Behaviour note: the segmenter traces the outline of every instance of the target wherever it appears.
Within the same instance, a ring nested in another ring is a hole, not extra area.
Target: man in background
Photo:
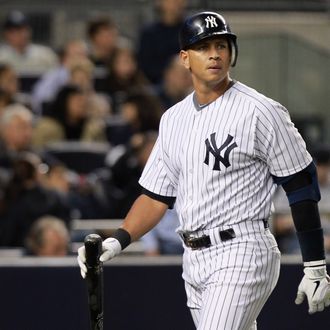
[[[0,48],[0,62],[10,64],[19,75],[26,73],[41,74],[55,67],[57,63],[57,54],[50,48],[42,45],[36,44],[32,42],[32,34],[31,27],[27,18],[21,11],[13,11],[8,14],[3,25],[3,35],[5,42]]]
[[[33,116],[28,108],[20,104],[16,103],[6,106],[3,110],[3,112],[0,118],[0,167],[10,168],[13,157],[17,156],[18,153],[31,150],[31,143],[33,128]]]
[[[28,253],[36,256],[49,257],[59,257],[68,255],[69,251],[69,245],[70,239],[69,232],[64,222],[60,219],[56,217],[50,216],[44,216],[36,220],[36,221],[32,226],[26,238],[25,245]]]
[[[103,16],[99,16],[101,17],[96,17],[89,21],[87,27],[87,35],[89,42],[89,56],[92,62],[98,67],[107,67],[115,50],[117,46],[118,38],[118,30],[116,25],[114,21],[109,17]]]
[[[49,71],[44,74],[36,83],[33,88],[31,101],[34,112],[38,114],[42,114],[45,105],[53,101],[60,88],[67,84],[70,78],[70,67],[74,61],[87,58],[87,46],[83,40],[76,39],[72,39],[67,42],[60,51],[59,57],[60,61],[56,67]]]
[[[155,3],[158,16],[155,21],[143,27],[142,31],[140,33],[138,44],[138,61],[140,67],[152,84],[156,85],[160,84],[163,78],[163,73],[168,63],[174,55],[179,53],[180,48],[178,38],[179,31],[182,25],[187,4],[187,0],[156,0]]]

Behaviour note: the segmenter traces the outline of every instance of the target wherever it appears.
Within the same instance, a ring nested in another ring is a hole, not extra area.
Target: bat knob
[[[99,265],[100,261],[99,260],[99,256],[101,255],[102,251],[102,238],[97,234],[90,234],[85,237],[84,242],[86,253],[86,262],[87,266],[91,267],[95,267]]]

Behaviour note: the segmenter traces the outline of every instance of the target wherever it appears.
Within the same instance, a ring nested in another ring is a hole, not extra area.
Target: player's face
[[[183,60],[184,64],[191,72],[195,87],[199,84],[202,83],[211,87],[221,83],[228,75],[231,59],[231,52],[228,43],[227,38],[219,36],[217,37],[209,38],[201,41],[192,46],[191,48],[186,51],[181,51],[181,57]]]

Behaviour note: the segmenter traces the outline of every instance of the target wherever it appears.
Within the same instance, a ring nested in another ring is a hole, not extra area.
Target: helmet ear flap
[[[232,40],[233,39],[229,39],[230,46],[231,50],[231,63],[230,63],[233,68],[236,64],[238,53],[238,49],[236,41]]]

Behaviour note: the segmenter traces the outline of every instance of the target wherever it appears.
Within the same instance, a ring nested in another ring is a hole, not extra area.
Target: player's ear
[[[189,56],[188,52],[184,50],[181,50],[180,53],[180,57],[182,62],[186,69],[190,69],[190,65]]]

